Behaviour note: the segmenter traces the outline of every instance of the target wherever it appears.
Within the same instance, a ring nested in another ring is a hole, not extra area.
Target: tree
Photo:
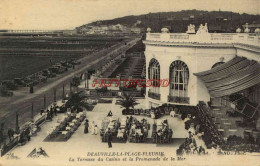
[[[77,87],[80,85],[80,77],[73,77],[71,83],[72,86]]]
[[[140,103],[137,103],[133,96],[129,95],[131,94],[125,93],[123,91],[122,95],[119,100],[118,103],[120,105],[126,109],[126,112],[130,111],[129,110],[129,108],[134,108],[135,104],[136,105]]]
[[[71,98],[68,100],[65,106],[67,107],[65,108],[71,108],[72,106],[76,109],[79,110],[77,109],[81,109],[81,107],[88,109],[89,107],[89,106],[84,100],[85,97],[81,95],[81,92],[77,93],[72,94]]]

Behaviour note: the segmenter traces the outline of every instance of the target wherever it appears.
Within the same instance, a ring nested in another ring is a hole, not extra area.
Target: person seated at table
[[[130,123],[131,123],[133,119],[132,114],[129,119]]]
[[[175,116],[175,111],[173,109],[170,113],[170,116],[173,117]]]
[[[136,129],[136,125],[132,125],[130,132],[130,135],[134,134]]]
[[[126,123],[128,124],[130,121],[129,117],[127,115],[126,117]]]
[[[199,149],[199,154],[205,154],[205,150],[201,145]]]
[[[57,109],[59,108],[55,107],[54,110],[54,115],[57,116]]]
[[[54,110],[52,109],[50,109],[50,117],[53,118],[53,116]]]
[[[30,140],[30,136],[31,132],[29,126],[28,128],[26,128],[25,132],[25,136],[29,142]]]
[[[114,116],[113,115],[111,110],[110,110],[107,116],[108,117]]]
[[[147,120],[143,118],[141,121],[143,125],[146,125],[147,124]]]
[[[40,114],[41,116],[44,112],[44,110],[42,108]]]
[[[162,131],[164,134],[168,134],[168,130],[166,126],[165,125],[162,129]]]
[[[151,118],[154,119],[156,118],[154,117],[156,117],[154,112],[151,112]]]
[[[14,132],[15,133],[13,129],[9,128],[8,130],[8,134],[9,140],[10,142],[13,138],[14,136]]]
[[[158,136],[161,136],[163,134],[162,129],[159,129],[157,132]]]
[[[26,141],[26,139],[25,136],[26,138],[25,133],[23,130],[20,135],[19,143],[25,143]]]
[[[189,133],[192,133],[190,134],[195,135],[195,131],[194,127],[190,126],[189,130],[188,128]]]
[[[118,131],[117,137],[120,138],[124,138],[124,129],[123,128],[119,128]]]
[[[51,120],[52,119],[50,113],[49,109],[48,111],[47,109],[47,114],[46,118],[47,120]]]
[[[136,133],[140,134],[138,135],[142,135],[142,133],[140,127],[136,128]]]
[[[167,119],[164,119],[163,122],[163,124],[167,125],[168,123]]]

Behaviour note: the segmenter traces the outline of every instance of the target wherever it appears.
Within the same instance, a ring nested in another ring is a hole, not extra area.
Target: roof
[[[248,60],[247,58],[237,56],[231,60],[210,70],[198,73],[193,73],[202,80],[207,88],[211,97],[220,97],[230,95],[253,86],[259,83],[260,83],[260,64],[257,62],[252,60]]]

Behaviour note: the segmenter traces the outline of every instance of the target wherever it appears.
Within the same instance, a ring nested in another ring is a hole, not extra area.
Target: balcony
[[[160,100],[160,97],[161,95],[157,93],[151,92],[149,90],[148,94],[148,98],[149,97],[153,99]]]
[[[164,43],[169,44],[173,43],[178,44],[178,43],[185,44],[229,44],[231,45],[234,44],[238,44],[254,46],[260,47],[260,35],[258,34],[238,33],[208,33],[201,35],[197,34],[177,33],[147,33],[146,40],[143,42],[148,44],[151,43]]]
[[[180,97],[172,96],[168,96],[168,102],[179,103],[184,104],[188,104],[191,102],[189,100],[191,99],[188,97]]]

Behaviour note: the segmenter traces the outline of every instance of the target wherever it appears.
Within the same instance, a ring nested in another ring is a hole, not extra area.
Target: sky
[[[111,19],[124,16],[146,14],[150,12],[162,12],[186,10],[192,9],[213,11],[214,10],[231,11],[241,13],[260,14],[260,0],[0,0],[0,29],[34,29],[43,30],[66,29],[73,29],[78,26],[89,23],[93,21]]]

